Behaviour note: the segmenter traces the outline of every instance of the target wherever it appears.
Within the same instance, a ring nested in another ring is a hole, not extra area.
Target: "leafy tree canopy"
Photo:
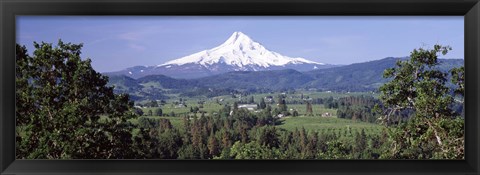
[[[133,156],[130,150],[131,138],[131,128],[128,119],[135,117],[132,109],[133,103],[129,101],[129,96],[125,94],[117,95],[113,93],[113,88],[106,86],[108,78],[98,73],[92,68],[90,59],[82,60],[80,56],[82,44],[65,43],[60,40],[56,46],[49,43],[34,43],[35,50],[32,56],[28,54],[25,46],[16,45],[16,113],[17,135],[17,158],[52,159],[87,158],[129,158]]]
[[[391,117],[405,110],[412,110],[414,113],[412,118],[390,130],[391,152],[385,156],[393,158],[425,159],[438,158],[463,158],[464,154],[463,150],[464,146],[463,120],[457,118],[458,116],[451,108],[454,102],[451,91],[455,91],[446,86],[448,75],[433,67],[439,64],[438,59],[439,54],[445,55],[452,49],[448,46],[435,45],[431,50],[421,48],[415,49],[411,52],[410,59],[405,61],[398,61],[395,67],[385,70],[384,77],[391,80],[380,87],[381,95],[381,99],[386,108],[382,121],[388,125],[401,121],[393,121]],[[452,69],[453,83],[460,85],[456,92],[463,97],[463,68]]]

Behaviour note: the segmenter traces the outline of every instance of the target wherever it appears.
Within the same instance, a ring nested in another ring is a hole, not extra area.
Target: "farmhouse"
[[[324,113],[320,116],[325,117],[331,117],[332,115],[332,114],[327,112],[325,113]]]
[[[175,108],[182,108],[187,107],[187,105],[183,103],[181,103],[177,105],[176,104]]]
[[[256,109],[257,109],[257,104],[239,104],[238,106],[239,110],[241,108],[246,108],[248,110],[252,111]]]
[[[269,103],[273,103],[273,97],[269,96],[265,97],[264,96],[265,102]]]

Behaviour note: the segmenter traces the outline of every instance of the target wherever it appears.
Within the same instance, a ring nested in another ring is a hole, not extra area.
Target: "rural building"
[[[325,113],[324,113],[320,116],[325,117],[331,117],[332,115],[332,114],[327,112]]]
[[[238,107],[239,109],[244,108],[248,110],[252,111],[256,109],[257,109],[257,104],[239,104]]]
[[[273,101],[273,97],[264,97],[265,101],[265,102],[270,103],[274,102]]]
[[[177,105],[176,104],[175,108],[182,108],[187,107],[185,104],[181,103]]]

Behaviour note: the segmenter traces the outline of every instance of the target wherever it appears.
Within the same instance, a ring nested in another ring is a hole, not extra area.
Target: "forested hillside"
[[[298,89],[311,89],[319,91],[348,92],[359,92],[378,91],[378,88],[388,80],[382,76],[384,70],[395,66],[396,62],[400,60],[405,60],[408,58],[385,58],[385,59],[331,68],[322,69],[306,72],[299,72],[292,69],[268,71],[236,71],[208,77],[196,79],[176,79],[162,75],[152,75],[143,77],[136,80],[123,75],[117,76],[110,76],[111,80],[108,85],[114,85],[118,91],[132,94],[135,99],[149,99],[153,100],[152,96],[161,97],[158,99],[166,99],[168,93],[183,93],[187,96],[192,93],[201,94],[202,92],[214,89],[223,92],[216,95],[224,95],[230,93],[234,90],[253,92],[267,92],[284,91]],[[443,72],[448,72],[451,68],[463,66],[463,59],[439,59],[439,65],[434,66]],[[452,86],[451,82],[447,82],[448,86]]]

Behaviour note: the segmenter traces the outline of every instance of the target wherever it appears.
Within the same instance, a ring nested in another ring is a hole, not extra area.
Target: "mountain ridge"
[[[305,72],[301,72],[291,69],[263,71],[236,71],[195,79],[178,79],[162,75],[152,75],[137,79],[127,78],[114,76],[111,78],[126,81],[109,82],[109,85],[114,85],[121,88],[124,91],[116,91],[131,94],[145,94],[174,92],[193,95],[198,95],[204,93],[211,93],[222,92],[224,95],[233,90],[265,92],[272,91],[282,91],[290,89],[312,89],[320,91],[353,92],[375,91],[388,80],[383,78],[383,73],[385,69],[394,67],[397,60],[402,60],[407,59],[404,57],[400,58],[388,57],[388,58],[343,66],[316,70]],[[438,67],[442,71],[446,72],[452,68],[461,66],[465,63],[463,59],[440,59]],[[148,87],[156,84],[159,87]],[[162,94],[155,97],[165,97]]]

